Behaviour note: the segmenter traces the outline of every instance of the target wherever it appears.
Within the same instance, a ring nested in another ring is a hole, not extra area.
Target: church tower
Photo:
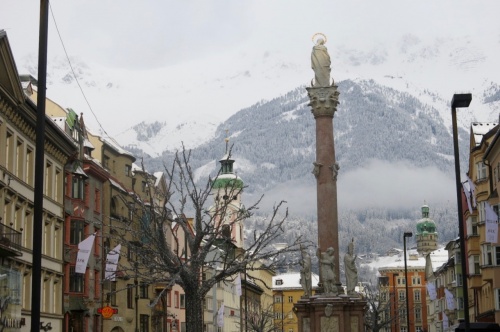
[[[231,156],[228,146],[229,139],[225,138],[226,150],[225,154],[219,161],[221,166],[219,174],[212,183],[212,194],[214,198],[214,204],[211,209],[211,213],[215,213],[214,222],[223,224],[221,228],[225,236],[230,236],[233,244],[237,249],[244,249],[243,216],[245,209],[241,201],[241,196],[243,192],[244,184],[241,178],[237,176],[233,169],[235,160]]]
[[[419,220],[417,224],[417,234],[416,232],[417,249],[418,253],[424,256],[433,251],[437,249],[438,239],[438,234],[436,230],[436,226],[434,221],[429,218],[429,206],[424,203],[421,209],[422,211],[422,219]]]

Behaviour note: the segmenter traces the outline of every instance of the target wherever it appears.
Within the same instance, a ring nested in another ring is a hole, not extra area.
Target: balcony
[[[482,280],[482,276],[479,274],[469,275],[469,281],[468,281],[470,289],[471,288],[481,288],[483,284]]]
[[[21,251],[22,245],[21,247],[22,234],[14,229],[4,224],[0,223],[0,257],[5,257],[20,256],[22,255]]]

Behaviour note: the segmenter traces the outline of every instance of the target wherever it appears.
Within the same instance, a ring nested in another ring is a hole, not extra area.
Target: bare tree
[[[226,179],[224,188],[215,193],[213,189],[214,181],[222,177],[221,172],[213,179],[209,178],[203,186],[197,185],[190,163],[190,152],[184,149],[176,154],[171,165],[165,168],[166,176],[166,192],[155,192],[153,183],[148,184],[149,200],[136,195],[135,214],[139,221],[116,231],[116,235],[122,244],[134,250],[137,256],[133,264],[123,263],[118,268],[130,277],[139,274],[142,283],[160,285],[164,285],[166,289],[176,283],[185,290],[186,326],[188,332],[203,331],[203,301],[205,296],[217,282],[234,278],[234,274],[250,269],[274,269],[283,262],[278,258],[285,254],[298,251],[301,245],[307,245],[299,236],[284,247],[274,248],[273,243],[278,242],[283,233],[288,212],[283,206],[285,202],[278,202],[269,214],[266,230],[254,232],[246,238],[244,250],[235,245],[232,227],[253,215],[262,197],[254,204],[246,209],[242,204],[236,211],[231,198],[241,194],[243,188],[235,177]],[[208,266],[213,272],[207,278],[203,272]],[[265,266],[256,263],[266,261]]]
[[[405,308],[404,301],[399,301],[396,297],[396,293],[390,292],[386,283],[384,277],[379,277],[379,288],[377,289],[370,284],[365,285],[364,290],[364,296],[367,303],[367,308],[365,316],[365,324],[367,328],[367,331],[374,332],[378,332],[398,323],[406,317],[400,315],[401,309]]]

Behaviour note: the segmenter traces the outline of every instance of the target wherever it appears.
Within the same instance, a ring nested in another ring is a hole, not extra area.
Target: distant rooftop
[[[289,273],[283,274],[272,277],[272,290],[295,289],[302,289],[300,282],[301,277],[299,272],[291,272]],[[319,277],[316,273],[312,273],[312,283],[313,289],[317,287],[319,282]]]

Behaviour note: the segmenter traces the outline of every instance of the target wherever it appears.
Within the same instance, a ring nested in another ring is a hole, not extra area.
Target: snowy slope
[[[70,59],[80,84],[76,82],[66,59],[58,58],[49,61],[47,95],[62,105],[83,113],[88,124],[92,127],[108,133],[124,145],[136,146],[153,155],[179,147],[182,140],[188,147],[193,147],[213,137],[216,125],[241,109],[261,100],[268,100],[284,94],[297,87],[309,83],[313,75],[309,65],[308,50],[304,50],[304,57],[299,59],[293,58],[280,51],[270,51],[263,54],[246,50],[238,50],[202,60],[189,62],[156,70],[131,70],[104,68],[77,58]],[[395,43],[376,46],[371,49],[354,49],[347,46],[329,46],[332,60],[332,74],[337,82],[347,79],[372,79],[379,83],[411,94],[420,100],[438,109],[445,122],[451,124],[449,104],[453,93],[467,91],[473,92],[473,102],[468,110],[460,110],[459,123],[467,128],[472,120],[489,121],[497,119],[500,108],[499,102],[483,103],[499,91],[500,79],[500,64],[495,57],[500,51],[500,40],[473,39],[466,36],[459,40],[443,37],[423,41],[412,35],[404,35]],[[164,123],[161,131],[145,140],[138,139],[133,127],[143,122],[147,124]],[[36,75],[36,61],[32,58],[18,60],[19,72]],[[80,88],[85,92],[86,100],[82,94]],[[230,68],[225,63],[233,63]]]

